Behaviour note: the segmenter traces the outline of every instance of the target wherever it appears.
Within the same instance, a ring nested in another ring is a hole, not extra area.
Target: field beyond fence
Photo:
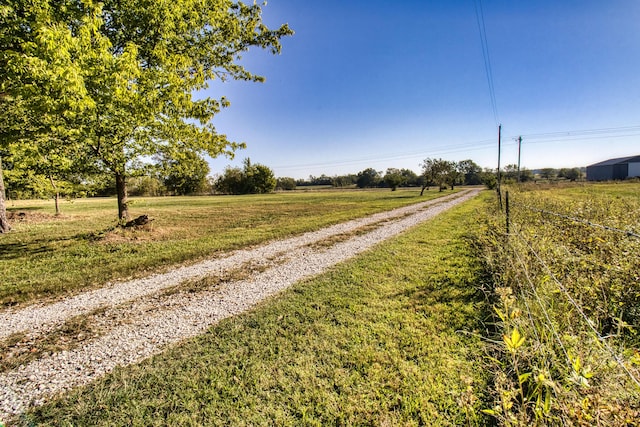
[[[496,405],[486,411],[506,425],[536,423],[560,425],[635,425],[640,417],[640,335],[640,186],[636,184],[610,184],[606,185],[580,185],[545,189],[529,186],[503,188],[502,210],[496,199],[489,216],[484,243],[488,267],[493,273],[496,286],[492,293],[499,332],[502,336],[493,350],[500,363],[495,366]]]

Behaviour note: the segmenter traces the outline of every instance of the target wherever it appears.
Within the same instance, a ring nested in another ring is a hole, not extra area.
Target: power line
[[[483,141],[471,142],[452,145],[435,147],[431,149],[411,152],[400,153],[391,155],[371,156],[367,156],[336,161],[317,162],[304,164],[288,165],[274,166],[274,168],[281,169],[300,169],[310,167],[337,166],[342,166],[369,162],[390,160],[407,159],[420,156],[425,157],[467,151],[479,150],[493,147],[494,140],[485,140]]]
[[[476,18],[478,26],[484,62],[486,76],[489,88],[491,105],[496,125],[500,124],[495,93],[494,82],[489,52],[488,42],[486,34],[486,29],[482,4],[482,0],[475,0],[474,2]]]
[[[640,125],[630,125],[632,126],[627,126],[579,130],[557,131],[551,132],[534,134],[522,135],[521,136],[529,140],[534,139],[541,139],[554,138],[567,137],[586,136],[608,134],[613,134],[621,132],[640,132]],[[516,138],[519,136],[515,136],[512,138]]]
[[[403,152],[394,154],[374,155],[343,159],[336,161],[313,162],[302,164],[273,166],[281,170],[294,170],[315,167],[356,165],[368,162],[375,162],[391,160],[409,159],[413,157],[429,157],[465,151],[473,151],[492,148],[495,142],[492,138],[478,141],[439,146],[426,150]],[[527,140],[527,144],[543,144],[557,142],[565,142],[616,138],[640,136],[640,125],[632,125],[628,126],[560,131],[532,134],[525,134],[508,137],[511,141],[503,141],[503,145],[515,145],[520,137]]]

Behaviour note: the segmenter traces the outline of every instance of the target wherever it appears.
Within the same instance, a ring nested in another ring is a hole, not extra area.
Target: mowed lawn
[[[319,277],[298,284],[247,313],[219,323],[202,336],[186,342],[136,366],[118,369],[103,379],[23,416],[22,425],[178,425],[182,426],[219,425],[283,425],[300,426],[348,425],[483,425],[492,422],[484,413],[490,380],[484,365],[484,345],[478,337],[489,308],[478,289],[485,279],[481,260],[468,239],[480,226],[477,220],[482,205],[494,195],[489,192],[430,220]]]
[[[153,222],[142,230],[124,230],[116,227],[117,209],[116,200],[111,198],[78,199],[61,203],[62,215],[55,217],[53,201],[13,201],[8,203],[8,214],[13,217],[13,232],[0,236],[0,263],[2,267],[2,279],[0,283],[0,306],[72,293],[82,289],[100,287],[109,281],[146,275],[152,272],[169,270],[180,264],[198,261],[218,253],[318,229],[333,224],[449,194],[430,191],[420,198],[419,189],[392,191],[387,190],[298,192],[243,196],[132,198],[132,217],[147,213]]]

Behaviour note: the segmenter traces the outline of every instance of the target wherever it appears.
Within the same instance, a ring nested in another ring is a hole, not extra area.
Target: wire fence
[[[596,323],[586,315],[584,309],[575,299],[559,279],[558,280],[541,256],[520,233],[514,233],[528,248],[540,265],[546,272],[561,293],[565,296],[568,301],[577,311],[587,327],[601,343],[614,360],[638,388],[640,388],[640,380],[631,372],[622,359],[612,348],[605,337],[593,326]],[[553,334],[559,342],[566,356],[568,355],[554,329]]]
[[[521,247],[525,250],[554,285],[557,293],[562,294],[566,301],[575,311],[583,329],[593,336],[606,351],[615,363],[640,391],[640,378],[629,367],[622,356],[615,351],[610,344],[610,336],[605,336],[595,327],[596,323],[587,315],[587,311],[576,299],[567,286],[559,279],[543,256],[534,246],[519,230],[521,225],[515,222],[513,216],[513,208],[542,214],[547,216],[561,218],[572,222],[618,234],[634,239],[640,238],[640,234],[631,230],[627,230],[600,224],[575,216],[560,213],[527,205],[519,202],[514,202],[507,190],[504,195],[504,205],[499,191],[500,207],[505,216],[506,243],[513,254],[519,266],[511,264],[511,268],[520,272],[524,282],[521,287],[521,293],[526,288],[532,299],[539,308],[542,318],[537,324],[542,325],[549,330],[550,335],[562,351],[562,355],[571,367],[572,360],[557,330],[545,303],[540,295],[529,271],[529,267],[521,252]],[[526,297],[522,294],[528,317],[534,332],[538,336],[536,324],[532,310]],[[520,249],[516,247],[515,243],[520,243]]]
[[[509,202],[509,192],[506,192],[506,200],[507,220],[509,220],[509,213],[510,205],[523,208],[533,212],[536,212],[565,219],[570,221],[605,230],[625,235],[631,237],[640,238],[640,234],[630,230],[624,230],[609,226],[598,224],[588,220],[543,209],[533,207],[515,202]],[[509,226],[507,221],[507,233],[509,232],[508,228]]]

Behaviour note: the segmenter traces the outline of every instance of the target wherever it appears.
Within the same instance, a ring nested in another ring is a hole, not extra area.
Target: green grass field
[[[83,289],[99,287],[112,280],[141,276],[157,271],[164,271],[182,263],[191,263],[227,251],[321,228],[333,224],[444,195],[433,190],[419,198],[419,190],[335,191],[282,193],[256,196],[136,198],[132,200],[132,217],[147,213],[154,221],[143,230],[124,230],[116,227],[116,199],[80,199],[62,203],[62,215],[55,218],[53,201],[17,201],[8,203],[9,215],[19,219],[13,221],[13,232],[0,236],[0,259],[4,277],[0,285],[0,306],[68,294]]]
[[[300,284],[243,315],[221,322],[201,337],[189,341],[139,365],[117,370],[102,380],[36,410],[21,419],[24,425],[305,425],[482,425],[491,419],[479,411],[485,407],[489,380],[484,364],[483,344],[478,337],[488,309],[478,287],[484,279],[482,264],[468,237],[478,229],[478,210],[491,196],[488,192],[482,197],[472,200],[351,261],[338,266],[326,274]]]

